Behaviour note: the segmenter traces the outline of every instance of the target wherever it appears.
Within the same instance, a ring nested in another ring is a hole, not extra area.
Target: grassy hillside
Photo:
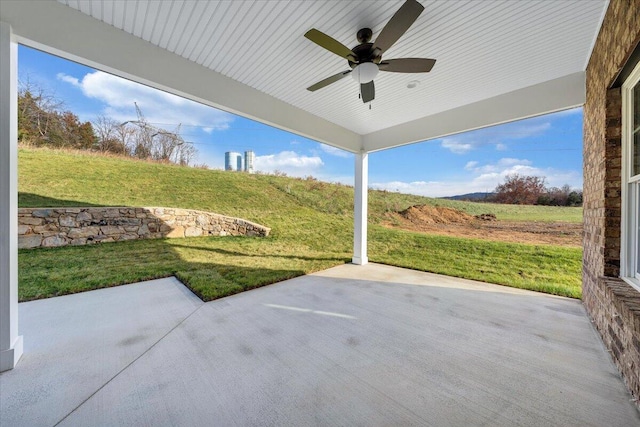
[[[38,149],[20,149],[19,154],[19,203],[21,207],[109,205],[116,206],[160,206],[199,209],[245,218],[272,227],[272,234],[268,239],[219,237],[125,242],[93,246],[20,251],[20,297],[27,300],[175,274],[204,299],[211,299],[347,262],[351,258],[353,188],[316,181],[263,175],[252,175],[196,169],[87,154]],[[511,244],[435,236],[391,230],[378,226],[387,212],[400,210],[415,204],[432,204],[455,207],[470,213],[495,213],[499,219],[581,221],[580,208],[518,207],[433,199],[387,192],[370,191],[369,257],[372,261],[571,296],[579,298],[581,253],[578,249]]]

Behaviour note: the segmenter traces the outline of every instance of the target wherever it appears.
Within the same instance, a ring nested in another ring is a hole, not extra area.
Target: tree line
[[[493,194],[489,196],[487,201],[496,203],[538,205],[557,206],[582,206],[583,200],[583,194],[582,190],[574,190],[567,183],[561,187],[546,187],[546,177],[530,176],[525,176],[517,174],[506,175],[503,183],[498,185],[495,189]]]
[[[180,125],[172,132],[153,126],[145,119],[137,105],[138,119],[120,123],[107,116],[100,116],[93,122],[81,122],[78,116],[72,112],[64,109],[64,104],[52,94],[33,84],[21,82],[18,93],[18,142],[27,145],[87,150],[186,165],[191,164],[195,159],[197,152],[192,143],[185,141],[180,135]]]

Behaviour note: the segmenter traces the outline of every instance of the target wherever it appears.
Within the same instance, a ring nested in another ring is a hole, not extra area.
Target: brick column
[[[621,172],[622,160],[622,107],[621,88],[612,88],[607,91],[606,96],[605,166],[604,189],[604,214],[605,218],[604,225],[604,276],[613,277],[618,277],[620,273],[621,227],[621,182],[622,176]]]

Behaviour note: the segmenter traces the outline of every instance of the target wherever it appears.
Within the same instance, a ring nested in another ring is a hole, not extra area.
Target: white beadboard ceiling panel
[[[314,27],[350,47],[357,45],[355,35],[360,28],[371,27],[374,39],[404,1],[281,1],[277,0],[209,1],[174,0],[85,1],[57,0],[63,4],[123,31],[299,109],[361,135],[367,135],[539,84],[583,72],[608,3],[604,0],[448,0],[420,0],[425,9],[419,18],[397,43],[384,54],[384,59],[407,57],[436,58],[437,62],[430,73],[408,74],[381,72],[375,79],[376,96],[370,108],[359,100],[357,84],[349,77],[315,92],[310,92],[305,89],[319,80],[348,69],[347,61],[325,50],[303,37],[304,33]],[[421,83],[414,89],[407,88],[408,81],[417,80]]]

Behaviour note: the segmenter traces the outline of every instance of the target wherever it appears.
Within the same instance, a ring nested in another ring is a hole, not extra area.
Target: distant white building
[[[254,173],[254,171],[255,153],[253,151],[249,150],[244,152],[244,170],[249,173]]]
[[[225,152],[225,170],[230,171],[243,171],[243,158],[241,154],[237,152]]]
[[[235,152],[230,151],[225,153],[225,170],[230,171],[244,171],[250,173],[254,173],[255,171],[254,167],[255,161],[255,154],[252,150],[248,150],[244,152],[244,158],[241,153]]]

